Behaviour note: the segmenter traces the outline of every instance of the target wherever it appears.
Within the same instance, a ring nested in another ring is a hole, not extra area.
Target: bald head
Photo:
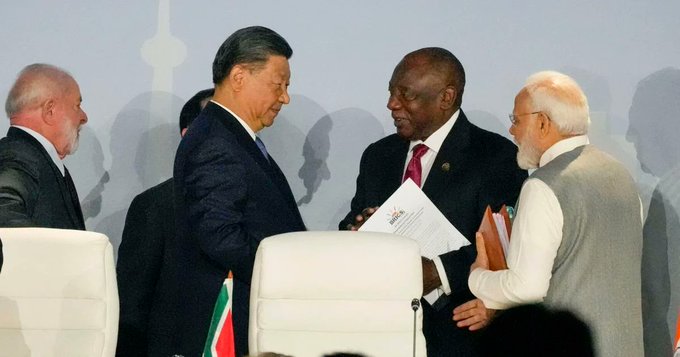
[[[579,85],[570,77],[564,74],[554,71],[544,71],[533,74],[526,80],[526,84],[520,92],[519,96],[526,96],[531,103],[534,111],[538,111],[546,113],[562,135],[579,135],[586,134],[590,123],[588,102],[586,97]]]
[[[5,108],[11,124],[28,128],[40,134],[53,144],[61,159],[77,150],[79,130],[88,120],[86,113],[80,108],[82,100],[78,84],[69,73],[58,67],[46,64],[33,64],[24,68],[19,74],[9,93],[5,104]]]
[[[34,109],[42,105],[47,100],[61,97],[70,89],[77,84],[71,75],[61,68],[48,64],[36,63],[25,67],[19,74],[6,99],[5,108],[7,116],[11,119],[23,111]]]
[[[443,48],[437,47],[428,47],[416,50],[406,55],[395,69],[395,73],[398,71],[409,70],[415,68],[419,69],[426,76],[430,76],[438,78],[440,86],[452,86],[456,92],[456,96],[453,111],[457,110],[460,106],[462,101],[462,96],[465,84],[465,74],[463,66],[457,58],[449,51]]]

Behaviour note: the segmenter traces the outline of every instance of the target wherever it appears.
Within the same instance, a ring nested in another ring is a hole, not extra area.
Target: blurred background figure
[[[143,192],[134,198],[127,213],[117,260],[117,277],[120,302],[120,313],[117,350],[116,355],[122,357],[147,356],[147,346],[150,339],[155,339],[163,320],[164,312],[159,308],[167,298],[158,293],[158,285],[163,264],[170,262],[166,242],[175,239],[175,212],[173,200],[173,179],[171,178]],[[189,125],[200,113],[214,93],[214,89],[205,89],[193,96],[182,108],[179,118],[180,135],[184,136]],[[153,328],[149,326],[150,320],[154,321]]]
[[[645,348],[645,356],[650,357],[671,355],[673,348],[673,334],[680,305],[680,143],[677,136],[680,131],[680,69],[670,67],[655,72],[642,79],[637,85],[629,112],[628,140],[634,144],[641,169],[658,180],[649,198],[649,207],[643,230],[642,279],[642,307]]]
[[[590,330],[586,323],[569,311],[563,310],[550,310],[541,304],[530,304],[517,306],[498,313],[488,326],[481,333],[478,343],[478,349],[479,357],[576,357],[594,357],[593,341]]]

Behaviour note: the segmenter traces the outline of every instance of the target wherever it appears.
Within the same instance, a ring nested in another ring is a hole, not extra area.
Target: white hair
[[[559,132],[566,135],[579,135],[586,134],[590,125],[589,108],[586,96],[578,84],[570,77],[564,74],[554,71],[543,71],[534,74],[527,78],[526,83],[524,88],[529,96],[532,103],[533,110],[543,112],[547,114],[552,122],[556,125]]]
[[[26,109],[35,107],[40,105],[47,99],[60,96],[64,94],[74,80],[72,76],[66,71],[58,67],[48,64],[37,63],[26,66],[18,75],[17,78],[9,92],[5,104],[5,110],[7,115],[10,119],[15,115]]]

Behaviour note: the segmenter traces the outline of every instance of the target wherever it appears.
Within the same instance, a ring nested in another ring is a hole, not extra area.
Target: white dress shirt
[[[213,100],[209,101],[219,106],[228,112],[241,124],[251,137],[255,142],[256,140],[256,135],[254,131],[249,127],[247,123],[236,114],[232,111],[223,105]]]
[[[424,141],[419,140],[410,142],[409,149],[402,174],[402,179],[405,173],[406,168],[413,155],[413,147],[418,144],[423,143],[428,147],[428,151],[421,157],[421,165],[422,169],[421,180],[421,189],[425,183],[437,155],[444,141],[458,118],[460,110],[457,110],[448,121],[433,133]],[[448,295],[451,293],[451,290],[443,264],[439,257],[435,257],[433,261],[435,265],[442,284],[440,288],[442,292]]]
[[[54,146],[49,140],[39,133],[29,128],[23,126],[15,125],[10,125],[24,131],[36,139],[44,148],[47,152],[54,163],[58,167],[63,177],[65,174],[65,167]]]

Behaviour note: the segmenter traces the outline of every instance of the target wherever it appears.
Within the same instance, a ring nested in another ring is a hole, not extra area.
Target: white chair
[[[416,346],[416,356],[425,357],[425,341],[422,331],[422,313],[419,308],[414,314],[411,301],[422,296],[422,272],[421,259],[418,245],[412,240],[391,234],[356,232],[299,232],[272,236],[262,241],[256,255],[251,287],[249,337],[249,354],[254,355],[264,352],[275,352],[300,357],[316,357],[335,352],[353,352],[375,357],[413,356],[414,334]]]
[[[3,244],[4,264],[0,273],[0,356],[114,356],[117,336],[119,305],[112,247],[105,235],[93,232],[40,228],[0,228],[0,238]]]

